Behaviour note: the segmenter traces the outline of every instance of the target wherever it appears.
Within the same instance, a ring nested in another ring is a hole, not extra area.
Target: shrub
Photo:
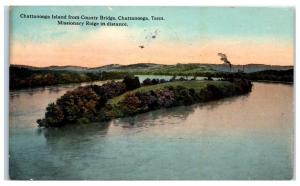
[[[164,90],[158,90],[156,93],[157,98],[157,102],[160,107],[169,107],[173,105],[175,101],[175,99],[174,92],[170,90],[166,89],[162,89]]]
[[[161,79],[160,78],[159,83],[165,83],[168,82],[164,79]]]
[[[146,78],[143,82],[142,84],[145,85],[152,85],[152,82],[150,78]]]
[[[132,90],[140,87],[140,85],[139,78],[137,77],[132,78],[128,76],[125,76],[123,82],[123,84],[124,82],[127,88],[127,90]]]
[[[62,122],[64,118],[63,111],[58,107],[59,106],[53,103],[50,103],[47,108],[46,111],[45,118],[47,119],[40,119],[37,121],[40,127],[45,126],[43,127],[53,126],[57,126],[57,124]]]
[[[164,79],[152,79],[152,80],[149,78],[148,78],[144,80],[142,84],[146,86],[147,85],[153,85],[161,83],[163,83],[168,82]]]
[[[141,107],[141,103],[142,103],[140,99],[134,94],[128,94],[128,96],[127,94],[123,100],[122,99],[121,105],[124,112],[130,115],[130,114],[134,114],[139,112]]]
[[[220,89],[214,85],[210,84],[208,84],[206,88],[209,94],[210,96],[211,94],[211,99],[218,99],[223,97],[223,93],[222,93],[221,89]]]
[[[151,80],[152,84],[153,85],[158,84],[159,83],[159,79],[153,79]]]
[[[158,99],[154,91],[151,91],[143,93],[137,92],[136,95],[142,103],[141,102],[142,107],[141,110],[145,111],[154,109],[159,108]]]

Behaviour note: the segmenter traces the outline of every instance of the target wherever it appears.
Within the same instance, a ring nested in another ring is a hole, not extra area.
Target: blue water
[[[68,90],[74,89],[77,85],[59,86],[37,89],[14,91],[10,93],[10,106],[9,151],[10,155],[9,170],[11,179],[58,180],[82,179],[87,180],[189,180],[257,179],[272,180],[291,179],[293,175],[294,120],[293,105],[293,86],[280,84],[254,83],[253,89],[250,94],[203,104],[198,104],[154,111],[133,117],[118,119],[104,123],[94,123],[57,129],[38,129],[35,121],[43,116],[47,104],[54,101]]]

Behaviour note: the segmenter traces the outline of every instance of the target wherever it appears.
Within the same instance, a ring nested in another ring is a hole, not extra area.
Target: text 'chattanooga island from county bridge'
[[[22,13],[21,15],[20,13],[20,18],[24,18],[41,19],[71,19],[80,20],[78,19],[87,20],[105,20],[109,21],[120,20],[125,21],[138,20],[142,21],[157,20],[164,20],[164,17],[160,17],[152,16],[148,17],[138,16],[105,16],[101,15],[99,16],[95,16],[79,15],[81,16],[75,15],[53,15],[53,13],[50,17],[50,15],[44,15],[26,14]]]

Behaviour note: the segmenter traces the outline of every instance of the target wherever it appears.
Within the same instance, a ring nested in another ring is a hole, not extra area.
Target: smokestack
[[[231,72],[231,68],[232,66],[230,62],[227,58],[226,54],[220,53],[218,53],[218,56],[222,57],[219,59],[224,62],[222,63],[225,63],[229,65],[230,69]]]

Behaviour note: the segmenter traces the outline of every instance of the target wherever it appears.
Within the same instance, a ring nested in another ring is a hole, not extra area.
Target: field
[[[129,94],[131,94],[139,92],[144,93],[142,92],[154,91],[158,90],[163,89],[170,86],[176,87],[177,86],[181,86],[188,89],[192,88],[196,91],[198,92],[205,87],[206,87],[207,84],[211,84],[221,88],[231,84],[229,82],[221,81],[176,81],[174,82],[170,82],[159,84],[147,86],[143,86],[137,89],[130,91],[127,92],[108,101],[108,104],[114,105],[121,101],[122,100]]]

